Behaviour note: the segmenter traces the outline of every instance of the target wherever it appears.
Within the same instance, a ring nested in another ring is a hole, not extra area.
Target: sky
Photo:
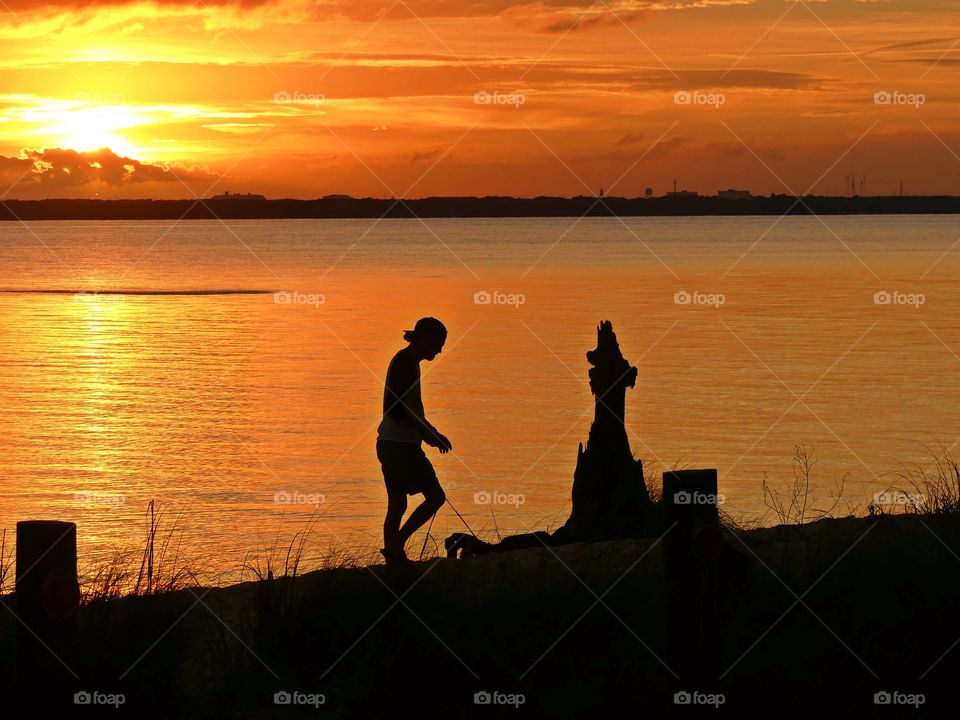
[[[676,187],[710,195],[728,187],[770,193],[850,194],[850,177],[864,194],[922,194],[960,194],[960,0],[494,0],[0,0],[0,200],[40,198],[204,198],[227,191],[306,199],[337,193],[363,197],[595,195],[640,196],[649,187],[656,196]]]

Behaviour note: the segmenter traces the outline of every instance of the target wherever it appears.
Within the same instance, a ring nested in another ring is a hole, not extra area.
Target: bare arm
[[[450,449],[450,442],[426,419],[419,390],[417,365],[415,360],[401,353],[395,357],[387,376],[387,395],[385,411],[391,418],[413,428],[424,442],[445,452]]]

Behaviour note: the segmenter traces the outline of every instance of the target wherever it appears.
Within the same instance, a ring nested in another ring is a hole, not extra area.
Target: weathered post
[[[663,476],[663,505],[665,526],[668,530],[664,543],[664,567],[666,584],[668,641],[670,647],[671,667],[679,676],[683,689],[704,691],[718,680],[719,634],[717,611],[718,566],[723,546],[718,517],[717,473],[715,469],[665,472]]]
[[[75,523],[56,521],[22,521],[17,523],[15,604],[17,617],[17,673],[20,693],[33,703],[68,704],[76,663],[76,618],[80,597],[77,573],[77,550],[76,527]]]

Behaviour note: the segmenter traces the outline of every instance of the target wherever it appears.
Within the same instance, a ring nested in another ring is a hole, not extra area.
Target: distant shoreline
[[[960,214],[960,196],[883,196],[847,197],[774,195],[744,199],[729,199],[705,196],[636,198],[579,196],[570,198],[558,197],[519,198],[494,196],[482,197],[433,197],[401,200],[369,198],[329,197],[312,200],[282,199],[126,200],[68,199],[10,200],[0,202],[0,221],[77,220],[274,219],[468,218],[600,217],[713,216],[939,214]]]

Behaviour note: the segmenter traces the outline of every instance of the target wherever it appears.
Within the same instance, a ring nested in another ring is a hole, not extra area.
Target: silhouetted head
[[[404,339],[408,341],[415,354],[421,359],[432,360],[441,350],[445,342],[447,335],[446,327],[438,319],[431,317],[423,317],[416,322],[414,329],[404,331]]]

